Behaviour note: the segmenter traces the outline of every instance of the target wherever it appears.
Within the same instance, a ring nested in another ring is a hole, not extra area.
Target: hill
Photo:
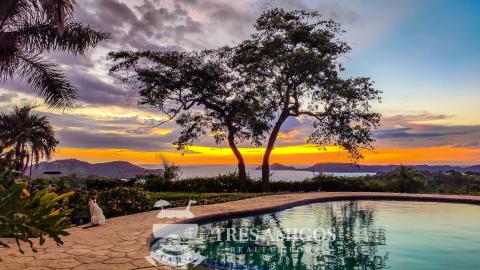
[[[296,168],[292,166],[288,166],[276,163],[270,165],[270,170],[297,170],[301,171],[324,172],[351,173],[360,172],[367,173],[388,172],[393,170],[400,165],[357,165],[350,163],[318,163],[314,165],[310,166],[306,168]],[[416,170],[434,173],[438,172],[442,172],[455,171],[464,172],[471,171],[480,173],[480,165],[477,165],[465,167],[446,165],[412,165]],[[262,169],[260,165],[257,169],[258,170]]]
[[[302,170],[317,172],[338,172],[345,173],[362,172],[366,173],[387,172],[395,169],[399,165],[364,165],[358,166],[354,164],[350,163],[318,163],[314,165],[303,169]]]
[[[282,164],[276,163],[272,163],[274,164],[270,164],[270,170],[296,170],[298,169],[292,166],[287,166]],[[263,168],[260,166],[259,166],[255,169],[260,170]]]
[[[365,172],[367,173],[388,172],[398,167],[399,165],[356,165],[349,163],[318,163],[314,165],[301,170],[304,170],[318,172]],[[419,171],[434,173],[453,171],[463,172],[470,171],[480,172],[480,165],[465,167],[446,165],[412,165],[413,168]]]
[[[131,178],[137,175],[150,173],[160,175],[164,172],[160,169],[150,170],[137,166],[126,161],[117,161],[102,163],[90,163],[74,159],[68,159],[64,160],[59,160],[48,162],[43,162],[39,163],[38,167],[33,166],[32,171],[32,178],[44,178],[50,176],[43,172],[60,172],[62,173],[54,176],[64,176],[74,174],[78,177],[98,176],[101,177],[124,178]],[[27,173],[30,171],[27,168]]]

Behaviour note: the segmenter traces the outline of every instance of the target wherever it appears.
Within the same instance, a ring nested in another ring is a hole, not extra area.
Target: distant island
[[[356,165],[352,163],[318,163],[312,166],[304,168],[297,168],[293,166],[288,166],[277,163],[270,164],[270,170],[295,170],[300,171],[323,172],[350,173],[369,173],[388,172],[393,170],[401,165]],[[466,166],[466,167],[446,165],[412,165],[413,168],[419,171],[432,172],[430,173],[441,172],[456,171],[464,173],[469,171],[474,172],[480,173],[480,165]],[[261,166],[259,166],[255,169],[261,170]]]
[[[65,176],[74,174],[78,177],[83,178],[90,176],[94,176],[114,178],[132,178],[138,175],[145,174],[151,174],[162,175],[164,170],[160,169],[149,170],[126,161],[116,161],[101,163],[90,163],[74,159],[67,159],[63,160],[59,160],[48,162],[43,162],[39,163],[38,167],[34,165],[32,168],[32,178],[42,178],[51,177],[51,175],[47,173],[57,172],[61,173],[53,176]],[[30,168],[25,172],[29,173]]]
[[[278,163],[272,163],[274,164],[270,164],[270,170],[299,170],[293,166],[289,166]],[[260,165],[259,167],[258,165],[257,170],[261,170],[262,169]]]

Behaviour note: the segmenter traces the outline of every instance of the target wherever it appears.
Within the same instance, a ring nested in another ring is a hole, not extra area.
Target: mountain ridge
[[[143,174],[149,173],[159,175],[163,174],[163,169],[158,169],[150,170],[133,164],[127,161],[116,161],[97,163],[91,163],[75,159],[66,159],[62,160],[58,160],[46,162],[42,162],[35,166],[32,167],[32,178],[44,178],[49,177],[49,174],[44,174],[44,172],[61,172],[61,174],[55,174],[55,176],[64,176],[74,174],[78,177],[82,178],[90,176],[121,178],[131,178]],[[27,173],[29,172],[30,168],[28,168]]]
[[[323,172],[351,173],[360,172],[368,173],[387,172],[391,171],[400,166],[400,165],[357,165],[350,163],[318,163],[308,167],[304,168],[297,168],[293,166],[288,166],[276,163],[270,165],[270,170],[295,170],[300,171]],[[455,171],[464,172],[471,171],[475,172],[480,173],[480,165],[463,166],[443,165],[430,165],[420,164],[418,165],[408,165],[420,171],[435,172],[445,172],[454,170]],[[258,170],[262,169],[260,165],[257,169]]]

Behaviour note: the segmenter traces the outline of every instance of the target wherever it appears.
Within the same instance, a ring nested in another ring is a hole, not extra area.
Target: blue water
[[[419,269],[436,270],[468,270],[480,269],[480,206],[442,203],[383,201],[339,201],[306,205],[263,215],[225,220],[201,225],[194,249],[205,258],[201,269],[317,269],[331,270],[342,269],[388,269],[411,270]],[[313,240],[308,237],[310,231],[306,230],[302,231],[302,237],[277,239],[269,242],[257,239],[246,238],[241,241],[240,232],[254,229],[260,234],[271,238],[269,232],[275,231],[285,236],[293,235],[301,228],[324,229],[329,237]],[[230,235],[223,232],[216,235],[214,228],[233,229]],[[232,241],[234,236],[238,237],[236,241]]]
[[[181,178],[188,178],[198,176],[214,176],[220,174],[224,174],[237,171],[236,165],[184,165],[180,166],[181,170]],[[313,177],[315,175],[313,172],[305,171],[275,170],[270,171],[272,174],[271,179],[274,181],[282,180],[293,181],[300,181],[309,178]],[[261,171],[256,169],[259,165],[247,165],[247,173],[253,178],[261,178]],[[328,174],[332,174],[336,176],[345,176],[349,177],[360,176],[364,176],[372,173],[341,173],[331,172]],[[144,166],[142,167],[155,168],[162,168],[159,166]],[[308,166],[306,165],[304,166],[297,166],[300,168]]]

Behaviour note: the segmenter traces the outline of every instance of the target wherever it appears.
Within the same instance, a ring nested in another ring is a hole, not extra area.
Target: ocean
[[[181,178],[189,178],[197,176],[215,176],[221,174],[232,173],[237,171],[237,165],[184,165],[180,166],[181,171]],[[309,178],[313,177],[315,174],[309,171],[289,170],[271,170],[271,180],[276,181],[282,180],[291,181],[300,181]],[[247,172],[251,178],[257,179],[261,178],[261,170],[255,170],[259,165],[247,165]],[[371,175],[373,173],[344,173],[330,172],[328,173],[337,176],[342,176],[351,177]],[[143,165],[141,166],[150,169],[156,169],[163,167],[160,165]],[[303,166],[297,166],[301,168]]]

